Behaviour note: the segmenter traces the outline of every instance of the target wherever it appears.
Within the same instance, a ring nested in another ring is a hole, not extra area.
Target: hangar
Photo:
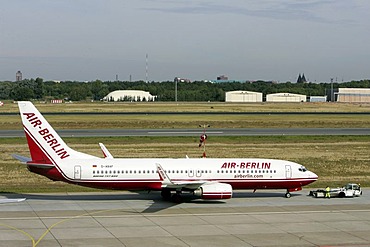
[[[133,101],[154,101],[156,97],[152,95],[148,92],[140,90],[117,90],[112,92],[111,92],[106,96],[102,99],[105,101],[128,101],[132,102]]]
[[[297,94],[287,93],[277,93],[273,94],[270,94],[266,95],[266,102],[306,102],[306,95]]]
[[[370,104],[370,88],[338,88],[337,97],[337,102],[347,102],[351,103],[360,102],[358,103],[364,102],[362,103],[369,102]]]
[[[225,93],[225,101],[228,102],[262,102],[262,93],[249,91],[231,91]]]

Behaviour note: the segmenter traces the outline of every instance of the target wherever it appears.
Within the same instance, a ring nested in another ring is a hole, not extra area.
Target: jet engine
[[[208,184],[204,184],[194,191],[194,195],[201,197],[203,199],[230,199],[232,196],[232,187],[230,184],[220,183],[210,183]]]

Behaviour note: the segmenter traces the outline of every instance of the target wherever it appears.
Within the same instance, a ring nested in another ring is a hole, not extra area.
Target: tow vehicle
[[[330,189],[330,197],[337,197],[341,198],[348,197],[360,197],[358,196],[362,195],[362,191],[360,185],[355,183],[349,183],[344,186],[340,188],[334,188]],[[309,195],[314,197],[317,198],[324,198],[325,196],[326,190],[324,189],[319,189],[315,190],[311,190],[309,193]]]

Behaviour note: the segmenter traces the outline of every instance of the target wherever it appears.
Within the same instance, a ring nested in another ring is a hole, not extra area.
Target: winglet
[[[157,169],[157,171],[159,175],[160,179],[162,182],[162,187],[166,187],[167,185],[171,185],[173,184],[169,177],[168,176],[165,171],[161,166],[160,164],[156,163]]]
[[[108,159],[112,159],[114,158],[108,150],[103,143],[99,143],[99,145],[103,153],[104,157],[104,158]]]

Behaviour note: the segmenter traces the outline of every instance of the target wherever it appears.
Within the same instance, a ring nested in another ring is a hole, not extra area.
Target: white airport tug
[[[348,197],[360,197],[358,196],[362,195],[362,191],[360,185],[355,183],[349,183],[344,186],[340,188],[334,188],[330,189],[330,197],[337,197],[341,198]],[[325,189],[319,189],[315,190],[312,190],[309,192],[309,196],[312,196],[316,198],[324,198],[326,193],[327,193]]]

